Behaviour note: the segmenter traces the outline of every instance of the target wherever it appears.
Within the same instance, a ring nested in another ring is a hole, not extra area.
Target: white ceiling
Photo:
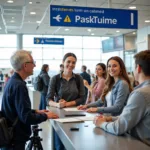
[[[92,32],[93,33],[97,36],[111,36],[118,35],[131,32],[135,30],[117,29],[121,31],[119,32],[121,33],[116,33],[116,29],[112,29],[92,28],[92,31],[90,32],[87,31],[88,28],[81,28],[71,27],[70,26],[69,31],[65,31],[66,27],[51,27],[49,24],[49,14],[50,16],[49,10],[49,6],[50,4],[57,5],[78,6],[96,7],[103,8],[108,8],[108,0],[12,0],[15,2],[11,4],[6,2],[8,1],[6,0],[0,0],[0,28],[1,26],[0,34],[9,33],[35,34],[44,34],[65,35],[86,35],[90,36]],[[136,6],[138,11],[138,28],[142,28],[150,25],[150,23],[145,23],[145,20],[150,20],[150,0],[111,0],[112,2],[112,8],[127,9],[129,9],[129,6]],[[36,12],[36,15],[30,15],[30,12],[34,12],[32,11]],[[37,23],[36,21],[41,21],[41,23]],[[29,2],[33,2],[30,5]],[[12,23],[11,20],[15,20]]]

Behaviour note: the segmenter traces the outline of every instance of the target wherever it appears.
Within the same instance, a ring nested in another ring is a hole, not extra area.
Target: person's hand
[[[59,103],[62,102],[67,102],[63,99],[61,99],[60,98]]]
[[[102,116],[105,118],[106,122],[112,122],[112,116]]]
[[[88,86],[89,85],[87,80],[83,80],[84,86]]]
[[[44,110],[46,109],[42,110],[36,110],[35,112],[40,114],[41,113],[45,113],[50,111],[48,110]]]
[[[101,123],[107,122],[105,117],[101,115],[100,116],[96,116],[94,119],[93,123],[94,123],[96,127],[99,127],[103,124]]]
[[[85,110],[87,107],[87,105],[81,105],[76,107],[78,108],[76,109],[81,110]]]
[[[55,119],[59,118],[58,115],[50,111],[46,113],[44,114],[46,114],[48,119]]]
[[[55,107],[62,108],[66,107],[66,101],[61,101],[63,102],[59,102],[55,105],[57,106]]]
[[[90,113],[94,113],[97,112],[98,108],[96,107],[90,107],[92,108],[88,108],[86,111]]]

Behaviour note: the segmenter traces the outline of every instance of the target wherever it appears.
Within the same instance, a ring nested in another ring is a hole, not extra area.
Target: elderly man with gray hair
[[[28,140],[31,134],[31,125],[38,124],[49,119],[54,118],[58,118],[58,116],[52,112],[45,110],[32,110],[31,108],[31,104],[30,99],[28,94],[28,90],[26,86],[26,84],[24,80],[29,76],[33,74],[33,70],[35,66],[35,63],[31,55],[28,51],[23,50],[19,50],[19,51],[14,52],[10,59],[11,64],[15,72],[9,80],[5,88],[4,93],[2,100],[2,112],[4,116],[7,119],[9,127],[10,125],[11,127],[13,123],[16,119],[18,116],[18,121],[14,129],[14,137],[11,145],[8,146],[2,149],[7,150],[24,150],[25,148],[25,144]]]

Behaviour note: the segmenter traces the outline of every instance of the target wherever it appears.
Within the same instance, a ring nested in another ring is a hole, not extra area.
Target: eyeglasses
[[[26,63],[30,63],[36,65],[36,61],[33,61],[29,62],[24,62]]]

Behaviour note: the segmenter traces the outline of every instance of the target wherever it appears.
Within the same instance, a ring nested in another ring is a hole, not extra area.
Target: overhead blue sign
[[[138,27],[138,14],[137,10],[128,10],[120,9],[100,8],[84,7],[64,6],[54,5],[50,5],[50,26],[60,26],[79,27],[85,27],[104,28],[114,28],[133,29],[137,29]]]
[[[64,45],[64,38],[47,38],[35,37],[34,40],[34,44],[47,44],[60,45]]]

